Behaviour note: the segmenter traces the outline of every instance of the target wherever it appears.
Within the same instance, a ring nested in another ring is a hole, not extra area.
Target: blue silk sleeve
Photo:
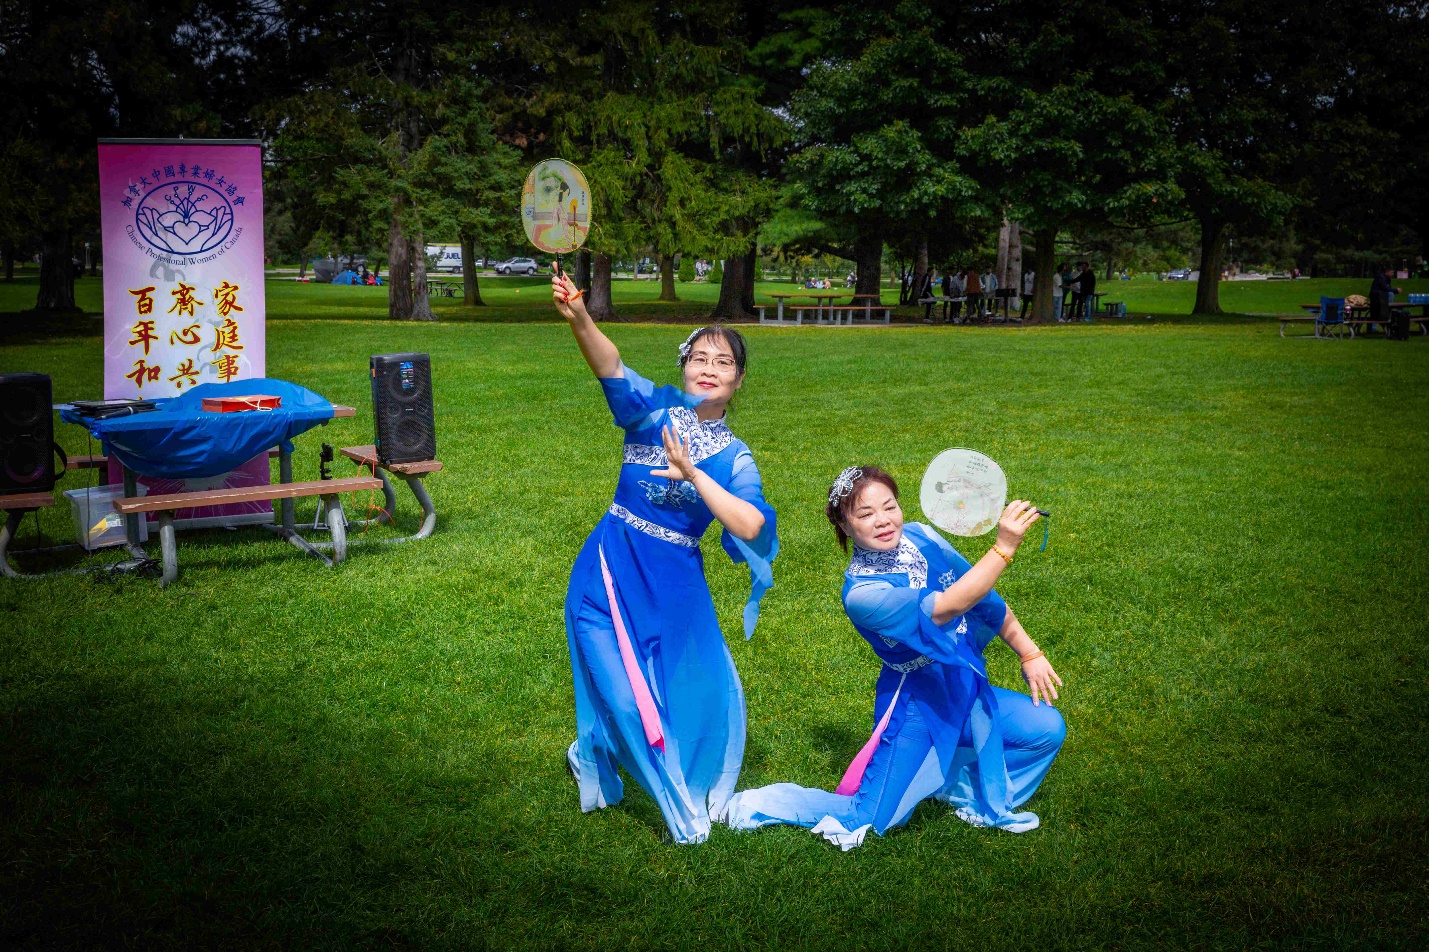
[[[734,563],[748,563],[751,580],[751,593],[744,610],[745,638],[751,638],[757,623],[760,599],[772,586],[772,563],[778,552],[776,513],[763,497],[761,476],[748,449],[741,449],[735,459],[730,484],[725,488],[733,495],[755,506],[764,518],[764,524],[756,538],[749,541],[739,539],[726,529],[721,532],[721,544]]]
[[[933,600],[937,593],[934,589],[915,589],[897,586],[879,578],[853,583],[844,598],[846,613],[855,625],[902,644],[936,661],[957,664],[963,661],[956,656],[957,641],[932,622]]]
[[[627,430],[640,429],[652,425],[663,411],[672,407],[695,407],[703,398],[684,393],[677,387],[667,385],[659,387],[621,363],[621,376],[599,379],[616,425]]]
[[[983,645],[999,633],[1006,617],[1007,607],[1002,597],[993,589],[965,614],[982,626],[991,630],[979,639]],[[918,524],[907,527],[921,530],[921,534],[935,544],[952,565],[956,579],[960,578],[971,569],[971,565],[937,530]]]

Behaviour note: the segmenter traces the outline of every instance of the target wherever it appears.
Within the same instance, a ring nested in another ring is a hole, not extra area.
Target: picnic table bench
[[[361,467],[366,467],[372,476],[380,480],[384,498],[385,508],[370,521],[391,523],[396,504],[396,494],[386,473],[394,473],[405,481],[422,509],[424,516],[422,525],[415,534],[385,541],[398,542],[426,538],[434,531],[436,519],[435,508],[423,485],[421,476],[443,470],[443,464],[436,460],[430,460],[400,463],[384,463],[379,460],[375,445],[342,448],[341,454]]]
[[[0,494],[0,506],[7,514],[3,528],[0,528],[0,574],[10,578],[21,578],[26,576],[13,568],[8,561],[8,549],[16,534],[24,517],[30,513],[39,509],[51,507],[55,504],[54,496],[48,492]]]
[[[1346,306],[1344,315],[1339,323],[1349,330],[1351,338],[1355,337],[1358,331],[1367,329],[1375,325],[1383,325],[1385,321],[1369,319],[1370,308],[1366,306]],[[1300,308],[1308,313],[1304,316],[1288,315],[1279,315],[1279,333],[1283,338],[1286,325],[1294,323],[1315,322],[1315,337],[1329,337],[1329,331],[1322,331],[1320,315],[1323,309],[1320,304],[1301,303]],[[1422,312],[1420,316],[1409,316],[1409,323],[1413,326],[1417,326],[1422,335],[1429,335],[1429,305],[1417,303],[1398,302],[1387,305],[1391,311],[1404,311],[1418,306]]]
[[[881,302],[881,294],[876,293],[852,294],[849,304],[845,310],[848,316],[848,324],[853,325],[856,319],[855,315],[861,312],[867,323],[873,323],[874,319],[873,315],[875,311],[881,310],[883,314],[882,323],[886,325],[891,323],[891,308]],[[857,303],[864,300],[863,304]]]
[[[349,478],[303,482],[282,482],[265,486],[236,487],[150,496],[135,496],[114,501],[114,510],[129,518],[153,512],[158,514],[162,564],[161,586],[165,587],[177,579],[176,533],[172,522],[175,511],[202,506],[216,506],[250,502],[282,500],[289,505],[294,498],[319,496],[327,507],[327,524],[331,531],[334,553],[331,559],[319,552],[293,531],[288,538],[332,566],[346,559],[346,524],[339,493],[382,489],[382,481],[371,477]]]

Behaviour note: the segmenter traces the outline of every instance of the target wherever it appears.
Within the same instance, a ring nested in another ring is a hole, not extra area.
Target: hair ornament
[[[685,342],[679,345],[677,364],[681,366],[685,363],[688,358],[693,343],[700,334],[707,329],[702,326],[693,331],[687,338]]]
[[[852,492],[856,481],[864,475],[861,467],[848,467],[841,472],[835,480],[831,488],[828,499],[830,504],[836,504]]]

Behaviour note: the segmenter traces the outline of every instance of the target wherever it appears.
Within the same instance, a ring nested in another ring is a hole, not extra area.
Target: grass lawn
[[[403,546],[361,546],[335,571],[254,529],[181,536],[179,583],[77,574],[0,585],[0,947],[746,948],[1423,948],[1429,937],[1429,738],[1426,734],[1429,489],[1425,482],[1429,342],[1281,340],[1270,322],[1161,323],[1017,330],[752,328],[750,374],[730,422],[757,454],[784,543],[755,640],[738,637],[746,575],[706,540],[709,580],[748,695],[749,741],[741,788],[782,780],[831,787],[870,732],[876,661],[840,611],[841,555],[821,514],[828,482],[846,464],[877,460],[901,478],[911,519],[923,466],[946,446],[975,446],[1002,462],[1013,488],[1054,512],[1049,550],[1028,545],[1000,588],[1066,680],[1067,746],[1031,805],[1044,827],[1023,837],[965,826],[939,804],[922,804],[908,826],[845,855],[804,830],[717,831],[702,847],[666,845],[656,806],[632,784],[623,805],[583,816],[563,761],[574,712],[561,609],[570,565],[614,487],[620,438],[563,325],[335,321],[272,283],[269,371],[362,410],[298,439],[298,478],[316,478],[318,445],[369,442],[367,355],[421,349],[434,358],[442,472],[428,483],[442,517],[431,540]],[[0,369],[51,372],[59,399],[99,393],[101,345],[94,328],[29,332],[0,346]],[[629,364],[668,383],[684,327],[630,323],[609,328]],[[1016,660],[997,642],[988,649],[995,682],[1015,686]],[[66,509],[40,519],[46,539],[73,537]],[[360,301],[361,288],[306,288],[292,293]],[[417,510],[403,489],[398,517],[410,532]],[[83,432],[62,426],[65,448],[84,452]],[[956,540],[975,559],[989,540]],[[27,520],[18,546],[37,541]]]
[[[287,276],[269,278],[266,284],[268,315],[271,320],[332,318],[381,319],[387,315],[387,289],[299,283]],[[484,277],[479,280],[485,307],[467,307],[457,298],[432,298],[434,312],[443,321],[524,322],[559,319],[550,304],[548,275],[533,277]],[[1309,279],[1296,281],[1223,281],[1220,291],[1222,307],[1229,314],[1270,315],[1280,313],[1302,314],[1299,304],[1318,302],[1320,295],[1368,294],[1368,279]],[[659,281],[618,279],[613,284],[613,296],[621,315],[643,320],[699,321],[708,315],[718,297],[718,286],[702,282],[677,285],[678,302],[658,302]],[[1156,281],[1153,276],[1127,281],[1101,281],[1098,288],[1106,293],[1105,301],[1123,301],[1133,319],[1155,314],[1160,319],[1186,317],[1194,304],[1196,285],[1190,282]],[[0,316],[33,308],[38,281],[35,268],[19,269],[14,283],[0,283]],[[86,313],[102,312],[102,278],[84,278],[76,282],[76,302]],[[787,282],[762,282],[756,284],[756,301],[772,305],[769,293],[798,291]],[[1429,292],[1429,278],[1395,282],[1407,293]],[[923,308],[901,308],[898,317],[913,321],[923,315]],[[893,305],[897,300],[896,289],[884,289],[884,300]],[[432,280],[449,283],[460,282],[459,276],[442,275]]]

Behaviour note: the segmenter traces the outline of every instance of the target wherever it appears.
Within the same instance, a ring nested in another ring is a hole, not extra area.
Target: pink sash
[[[602,549],[598,549],[603,579],[621,657],[634,697],[648,744],[664,753],[665,744],[657,710],[650,690],[640,668],[618,607],[612,579]]]
[[[869,740],[853,760],[835,791],[838,795],[851,796],[857,792],[870,761],[887,727],[907,675],[905,671],[893,697]]]

